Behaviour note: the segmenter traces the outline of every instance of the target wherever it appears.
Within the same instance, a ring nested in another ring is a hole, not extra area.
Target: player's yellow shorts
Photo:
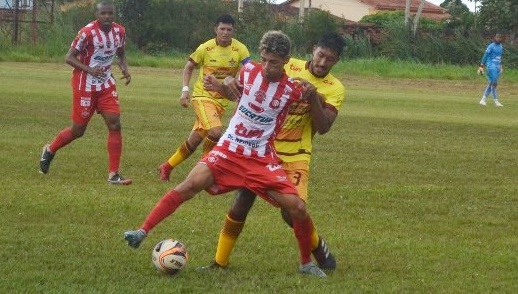
[[[308,196],[309,171],[309,163],[306,161],[296,161],[294,162],[284,162],[281,164],[289,178],[296,188],[300,198],[307,202]]]
[[[192,130],[195,131],[206,131],[213,128],[222,126],[222,118],[225,111],[225,108],[216,102],[206,99],[198,99],[195,97],[192,98],[191,103],[196,114],[196,120],[194,123]]]

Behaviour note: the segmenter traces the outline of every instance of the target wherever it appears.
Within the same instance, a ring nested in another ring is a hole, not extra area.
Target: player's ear
[[[284,65],[288,63],[291,57],[292,56],[288,55],[284,58],[283,63]]]

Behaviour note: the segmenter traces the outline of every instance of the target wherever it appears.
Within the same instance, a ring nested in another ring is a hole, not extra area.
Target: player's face
[[[111,29],[111,26],[114,19],[114,7],[111,5],[102,5],[97,8],[97,9],[96,13],[97,19],[102,28],[107,30]]]
[[[279,80],[282,75],[284,71],[284,66],[289,60],[289,56],[285,57],[282,57],[276,54],[268,53],[263,49],[260,54],[261,58],[261,62],[263,69],[262,73],[264,77],[271,81],[275,81]]]
[[[502,37],[500,35],[496,35],[494,39],[495,43],[500,44],[502,40]]]
[[[339,61],[339,57],[337,53],[331,49],[320,47],[314,46],[313,51],[312,60],[310,64],[310,71],[314,76],[319,77],[323,77],[327,75],[330,71],[333,66]]]
[[[232,24],[220,23],[215,27],[216,39],[218,45],[223,46],[227,46],[230,44],[234,34],[234,29]]]

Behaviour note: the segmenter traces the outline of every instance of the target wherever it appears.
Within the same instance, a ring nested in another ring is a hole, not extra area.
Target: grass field
[[[276,211],[262,201],[256,203],[233,254],[229,271],[199,274],[195,269],[211,261],[224,216],[233,200],[232,195],[213,197],[203,193],[179,209],[176,214],[157,226],[138,250],[129,249],[122,237],[124,230],[136,228],[163,193],[181,180],[195,163],[198,153],[174,171],[172,183],[164,184],[158,180],[156,168],[187,135],[192,123],[192,112],[179,107],[180,71],[154,68],[132,68],[133,83],[129,86],[119,85],[123,113],[124,149],[122,164],[123,174],[134,179],[134,185],[121,187],[107,185],[106,129],[98,115],[94,117],[84,137],[59,151],[47,176],[37,173],[41,147],[68,124],[71,99],[69,84],[70,68],[64,64],[0,63],[1,188],[0,263],[0,293],[382,293],[518,293],[518,89],[504,78],[499,89],[504,108],[477,105],[484,83],[480,80],[426,80],[367,77],[338,73],[348,89],[347,99],[331,132],[317,139],[311,174],[309,209],[320,231],[329,242],[338,261],[338,268],[326,281],[300,275],[296,272],[298,256],[295,239]],[[179,239],[187,245],[190,256],[188,267],[176,277],[159,275],[151,266],[151,250],[154,244],[165,238]]]

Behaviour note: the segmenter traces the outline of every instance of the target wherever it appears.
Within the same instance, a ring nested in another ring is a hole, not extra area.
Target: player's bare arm
[[[316,94],[308,98],[310,104],[310,108],[313,130],[317,132],[321,135],[325,134],[330,130],[333,123],[336,118],[337,113],[330,109],[326,108],[324,103],[325,99],[320,93],[316,92]]]
[[[203,84],[205,89],[211,91],[216,91],[227,98],[232,101],[236,101],[241,95],[242,86],[239,83],[236,78],[232,77],[226,77],[222,83],[218,82],[220,81],[213,75],[206,75],[203,79]]]
[[[79,56],[80,52],[76,49],[72,47],[71,47],[68,52],[65,59],[66,63],[77,69],[81,70],[95,77],[105,77],[105,72],[103,68],[98,66],[96,67],[90,67],[84,64],[79,60],[77,56]]]
[[[184,67],[183,74],[183,81],[182,79],[183,85],[182,90],[180,98],[180,103],[182,107],[186,108],[189,106],[190,94],[189,89],[189,85],[192,75],[193,72],[197,65],[193,62],[189,60]]]
[[[128,66],[124,48],[118,48],[117,53],[117,63],[122,72],[123,76],[122,75],[121,79],[125,79],[125,85],[128,85],[131,81],[131,76],[128,69]]]
[[[204,89],[208,90],[209,91],[215,91],[223,95],[225,94],[222,85],[217,78],[213,75],[205,75],[203,78],[203,83]]]
[[[232,77],[227,77],[223,80],[222,87],[224,91],[224,95],[230,100],[235,101],[239,100],[239,98],[242,94],[243,87],[236,78]]]

